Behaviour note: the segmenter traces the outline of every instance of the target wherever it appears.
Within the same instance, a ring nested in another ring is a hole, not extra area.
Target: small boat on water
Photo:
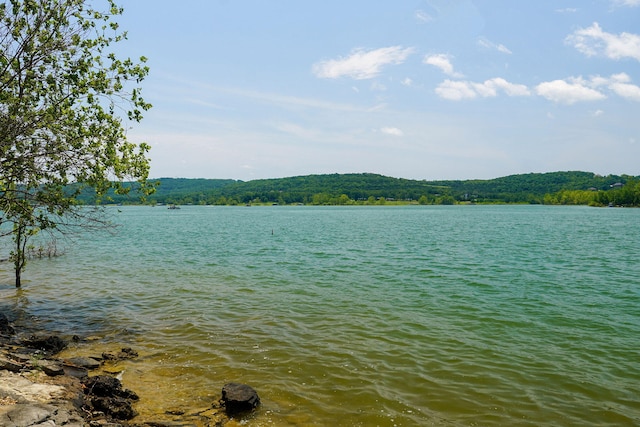
[[[174,204],[172,204],[168,206],[168,209],[174,210],[176,209],[180,209],[180,207]]]

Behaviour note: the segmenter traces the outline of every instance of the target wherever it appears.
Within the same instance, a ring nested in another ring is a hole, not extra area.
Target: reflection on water
[[[122,207],[120,234],[78,241],[63,257],[29,264],[23,292],[1,288],[2,305],[10,305],[26,324],[35,320],[50,329],[97,338],[74,350],[94,355],[131,345],[140,353],[139,359],[119,364],[125,386],[141,394],[141,418],[168,411],[198,412],[219,398],[222,385],[231,381],[248,383],[259,391],[263,404],[249,425],[402,425],[567,426],[640,424],[636,393],[640,370],[636,362],[640,320],[639,210],[519,206],[411,207],[337,208],[279,207],[250,208],[186,207],[178,211],[145,207]]]

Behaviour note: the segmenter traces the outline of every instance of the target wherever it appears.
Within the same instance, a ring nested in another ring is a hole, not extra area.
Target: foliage
[[[216,192],[216,190],[226,185],[237,182],[238,181],[227,179],[207,179],[161,178],[154,181],[155,189],[155,193],[146,198],[146,202],[152,204],[160,203],[173,204],[214,204],[220,196]],[[113,189],[107,192],[106,198],[110,203],[125,204],[140,204],[140,198],[130,193],[118,194]],[[100,201],[95,194],[85,191],[78,196],[78,200],[85,204],[94,204]],[[122,187],[126,188],[130,187],[134,183],[124,183]]]
[[[635,179],[629,176],[601,176],[586,172],[555,172],[553,173],[516,175],[489,180],[445,181],[421,181],[395,178],[374,174],[346,174],[312,175],[286,178],[257,180],[246,182],[232,180],[182,179],[163,178],[159,180],[160,185],[150,201],[168,204],[209,204],[230,205],[264,203],[269,204],[350,205],[356,204],[373,205],[397,203],[438,204],[471,203],[527,203],[608,205],[611,200],[615,205],[629,199],[629,195],[623,197],[621,185]],[[135,199],[125,196],[115,200],[121,203],[136,203]],[[84,203],[93,203],[92,199],[86,198]]]
[[[636,207],[640,206],[640,180],[637,178],[623,176],[624,185],[619,181],[609,186],[608,190],[597,190],[593,188],[589,190],[563,190],[553,194],[548,194],[544,196],[544,204],[579,205],[602,206],[615,206]]]
[[[127,192],[130,187],[121,185],[126,181],[137,181],[144,192],[149,190],[146,181],[150,164],[145,154],[149,148],[145,143],[135,144],[127,141],[125,120],[137,122],[150,106],[143,99],[138,85],[148,73],[143,56],[138,64],[130,59],[117,59],[110,46],[126,39],[126,33],[121,31],[113,18],[124,12],[112,0],[108,1],[109,10],[102,12],[88,7],[83,0],[10,0],[0,4],[0,210],[0,226],[4,223],[12,226],[1,229],[13,235],[15,244],[12,256],[16,270],[16,285],[19,286],[19,272],[24,268],[26,241],[41,230],[60,229],[62,225],[87,223],[83,221],[65,221],[68,215],[76,218],[86,212],[77,210],[76,196],[90,188],[99,198],[112,188],[118,193]]]
[[[459,195],[468,195],[469,200],[480,202],[526,203],[542,203],[545,194],[550,194],[565,190],[586,190],[590,188],[605,190],[612,184],[621,180],[620,176],[601,176],[588,172],[571,171],[567,172],[533,173],[514,175],[488,180],[446,181],[435,181],[435,183],[449,187],[452,193]]]

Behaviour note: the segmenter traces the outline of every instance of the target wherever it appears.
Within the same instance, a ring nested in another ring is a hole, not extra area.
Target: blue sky
[[[486,179],[519,173],[581,170],[603,174],[640,174],[640,0],[586,0],[524,1],[502,0],[396,0],[392,1],[210,0],[131,0],[124,2],[124,15],[118,19],[130,38],[118,48],[121,55],[149,57],[150,75],[143,85],[144,98],[155,106],[128,131],[131,141],[151,144],[152,177],[227,178],[246,180],[330,173],[368,172],[413,179]]]

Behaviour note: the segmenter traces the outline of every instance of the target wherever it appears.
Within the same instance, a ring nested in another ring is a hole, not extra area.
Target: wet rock
[[[0,335],[12,335],[16,334],[14,329],[10,324],[8,319],[4,313],[0,313]]]
[[[120,354],[119,352],[119,357],[122,358],[126,358],[130,359],[138,357],[138,353],[134,350],[130,348],[122,348]]]
[[[54,361],[44,360],[40,360],[35,367],[40,368],[46,375],[51,376],[57,376],[64,375],[65,373],[64,369],[61,363]]]
[[[132,391],[127,389],[123,389],[120,381],[116,378],[106,375],[100,375],[86,378],[82,382],[86,389],[85,393],[89,393],[101,397],[120,397],[132,400],[138,400],[138,396]]]
[[[96,369],[100,366],[100,362],[94,358],[88,357],[76,357],[65,360],[66,363],[75,367],[85,368],[89,370]]]
[[[250,411],[256,408],[260,403],[259,397],[256,391],[248,385],[236,383],[227,383],[222,389],[222,397],[221,402],[224,407],[227,414],[231,415]]]
[[[84,378],[88,376],[88,371],[86,368],[74,366],[66,364],[63,367],[65,375],[76,378],[80,379]]]
[[[97,396],[90,399],[93,408],[104,413],[117,420],[130,420],[138,414],[133,409],[131,404],[127,399],[116,397],[97,397]]]
[[[134,417],[136,414],[131,405],[131,401],[138,400],[138,396],[134,392],[122,388],[121,382],[116,378],[105,375],[101,375],[93,377],[88,377],[82,380],[85,390],[86,398],[85,403],[90,411],[100,411],[112,418],[120,420],[128,420]]]
[[[138,353],[134,350],[130,348],[122,348],[120,352],[116,354],[110,353],[106,353],[106,352],[102,354],[102,359],[105,360],[115,361],[120,360],[124,360],[133,359],[138,357]]]
[[[64,349],[67,345],[65,341],[58,336],[53,335],[48,337],[38,337],[34,336],[23,342],[25,346],[30,348],[43,351],[48,353],[53,354],[57,353]]]

